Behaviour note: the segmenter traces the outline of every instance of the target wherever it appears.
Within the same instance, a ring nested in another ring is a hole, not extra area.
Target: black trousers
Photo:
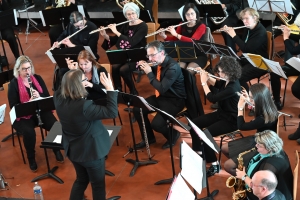
[[[122,91],[122,87],[121,76],[128,87],[130,91],[131,94],[135,94],[136,90],[133,80],[132,75],[132,71],[136,70],[135,65],[135,63],[130,63],[129,65],[127,64],[113,64],[112,67],[112,78],[114,83],[115,89]]]
[[[178,113],[183,109],[185,105],[185,99],[173,98],[157,97],[154,95],[147,98],[146,99],[147,102],[155,107],[156,107],[164,111],[173,116],[174,116]],[[161,115],[162,114],[157,113],[151,123],[147,115],[151,112],[149,110],[145,110],[143,109],[142,111],[148,140],[155,140],[155,138],[153,130],[160,133],[168,140],[168,138],[169,130],[167,126],[166,121]],[[134,107],[133,109],[133,113],[138,123],[140,130],[141,135],[144,140],[142,117],[141,119],[140,111],[140,108]]]
[[[35,157],[35,152],[36,136],[35,127],[38,126],[38,120],[36,116],[35,115],[28,119],[22,119],[19,121],[15,121],[13,124],[13,128],[18,132],[22,133],[23,135],[23,140],[24,144],[27,154],[27,158],[30,159],[34,159]],[[42,112],[40,115],[43,123],[42,127],[48,131],[50,131],[51,128],[56,121],[57,121],[53,114],[49,111],[50,112]]]
[[[17,42],[13,28],[11,27],[12,28],[8,28],[1,30],[1,34],[3,39],[7,41],[16,60],[20,55],[19,50]]]
[[[213,112],[213,113],[206,114],[198,117],[192,120],[194,124],[200,128],[201,129],[207,129],[213,137],[217,136],[237,130],[237,125],[231,123],[225,119],[220,118],[218,113],[217,112]],[[217,158],[213,150],[207,145],[205,143],[201,144],[202,142],[199,137],[193,129],[191,129],[190,132],[192,139],[192,147],[194,151],[201,151],[204,149],[206,159],[207,163],[209,163],[217,161]]]

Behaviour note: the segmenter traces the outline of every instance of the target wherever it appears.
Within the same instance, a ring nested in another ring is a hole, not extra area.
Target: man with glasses
[[[253,192],[253,194],[259,198],[259,200],[284,200],[286,199],[284,195],[278,190],[276,189],[278,182],[276,177],[274,173],[268,170],[260,170],[262,171],[258,171],[253,175],[252,180],[250,183],[250,186]]]
[[[158,41],[153,41],[146,46],[147,56],[150,62],[155,63],[155,67],[151,67],[147,62],[143,61],[139,61],[138,65],[140,66],[140,69],[144,71],[148,78],[150,83],[155,90],[155,96],[154,94],[145,99],[148,103],[164,111],[173,116],[174,116],[178,113],[184,108],[185,104],[186,94],[184,82],[184,78],[180,67],[178,63],[170,57],[166,55],[164,47],[162,43]],[[170,147],[169,142],[169,130],[167,126],[166,121],[158,112],[150,124],[148,117],[149,111],[147,110],[143,110],[143,115],[145,127],[149,144],[152,144],[156,142],[153,130],[162,134],[167,140],[161,148],[165,149]],[[145,143],[143,126],[143,122],[140,113],[140,108],[134,107],[133,110],[134,115],[139,125],[140,131],[143,139],[140,143],[136,144],[136,148],[139,149],[145,147]],[[177,131],[176,131],[171,142],[173,147],[181,134]]]

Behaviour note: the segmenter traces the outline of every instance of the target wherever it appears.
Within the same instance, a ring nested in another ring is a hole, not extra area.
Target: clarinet
[[[154,156],[151,156],[149,144],[147,135],[143,116],[142,108],[140,108],[140,113],[142,121],[143,129],[144,138],[146,146],[146,148],[149,160],[152,160],[150,159]]]
[[[30,93],[31,97],[35,97],[33,95],[33,90],[32,81],[29,74],[27,74],[27,77],[30,88]]]

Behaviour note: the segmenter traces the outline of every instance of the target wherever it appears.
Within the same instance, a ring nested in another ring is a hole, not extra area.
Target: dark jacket
[[[71,161],[80,162],[85,162],[99,159],[104,157],[108,154],[110,147],[110,141],[108,131],[102,124],[101,119],[115,118],[118,114],[117,101],[117,97],[118,93],[113,91],[107,91],[107,106],[105,107],[97,105],[96,106],[92,100],[85,100],[84,98],[75,100],[69,98],[65,99],[60,96],[60,89],[54,93],[54,102],[62,127],[63,134],[62,143],[65,150],[65,153]]]

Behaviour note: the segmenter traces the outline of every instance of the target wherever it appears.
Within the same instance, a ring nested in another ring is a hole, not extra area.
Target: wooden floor
[[[139,167],[133,177],[128,176],[134,166],[124,160],[128,158],[134,158],[134,154],[130,153],[126,158],[121,157],[128,151],[128,147],[132,146],[132,140],[127,112],[123,111],[124,105],[119,105],[119,110],[123,122],[123,126],[119,134],[119,146],[114,144],[108,156],[106,163],[106,169],[114,173],[114,177],[106,176],[106,187],[107,197],[118,195],[125,200],[160,200],[165,199],[171,184],[159,185],[154,185],[155,182],[164,179],[171,178],[172,174],[169,150],[162,150],[161,147],[164,144],[165,140],[160,134],[156,133],[157,143],[151,146],[151,154],[155,155],[153,159],[158,160],[158,164]],[[0,155],[0,169],[8,185],[8,190],[0,191],[0,197],[29,198],[33,198],[32,184],[31,180],[37,176],[47,172],[45,157],[43,150],[39,146],[41,141],[41,137],[38,128],[37,131],[36,159],[38,166],[38,171],[34,173],[30,171],[28,164],[23,164],[18,142],[14,148],[11,139],[5,142],[1,142]],[[46,34],[42,34],[32,29],[27,42],[24,34],[19,35],[25,54],[29,56],[33,61],[35,67],[36,73],[42,76],[46,83],[51,94],[53,72],[54,66],[45,54],[50,44],[46,29],[41,30]],[[57,166],[59,167],[55,174],[63,180],[65,184],[60,184],[51,178],[47,178],[38,182],[43,187],[44,198],[47,200],[68,199],[72,184],[75,179],[75,171],[70,161],[65,158],[65,163],[61,164],[56,163],[53,153],[49,149],[48,153],[51,167]],[[299,106],[300,102],[290,92],[291,82],[288,83],[287,99],[283,111],[292,115],[295,117],[286,119],[286,123],[293,126],[288,126],[286,131],[280,126],[280,135],[284,141],[284,148],[289,156],[292,167],[294,167],[295,161],[294,151],[300,148],[296,141],[287,140],[287,136],[295,131],[298,126],[300,110]],[[218,200],[231,199],[232,194],[231,189],[226,188],[225,183],[228,176],[223,170],[209,179],[210,190],[218,189],[221,192],[214,198]],[[141,82],[136,85],[140,95],[146,97],[153,93],[153,89],[149,85],[146,77],[142,76]],[[5,121],[1,124],[0,139],[11,133],[11,128],[9,114],[10,109],[6,108]],[[174,148],[174,153],[176,174],[180,173],[179,162],[179,141]],[[101,57],[100,63],[108,63],[105,53],[100,46],[104,38],[100,38],[98,46]],[[8,103],[6,91],[0,92],[0,105]],[[276,46],[275,50],[278,51],[283,49],[282,37],[278,37],[275,42]],[[9,60],[12,68],[14,59],[8,45],[6,45]],[[137,123],[134,123],[134,128],[136,140],[140,141],[140,136]],[[85,192],[87,199],[92,199],[91,190],[90,185]],[[183,139],[190,144],[191,142],[189,135],[182,134],[180,141]],[[138,153],[140,159],[147,159],[147,152],[145,151]],[[218,43],[223,43],[222,35],[215,35],[215,41]],[[211,112],[210,103],[204,106],[206,114]],[[112,120],[103,120],[104,124],[112,125]],[[197,197],[206,197],[206,188],[202,193]],[[198,86],[200,91],[201,97],[203,100],[203,94],[202,87]],[[254,132],[253,131],[244,132],[245,136]],[[226,158],[222,155],[222,162]],[[282,79],[283,87],[285,82]]]

